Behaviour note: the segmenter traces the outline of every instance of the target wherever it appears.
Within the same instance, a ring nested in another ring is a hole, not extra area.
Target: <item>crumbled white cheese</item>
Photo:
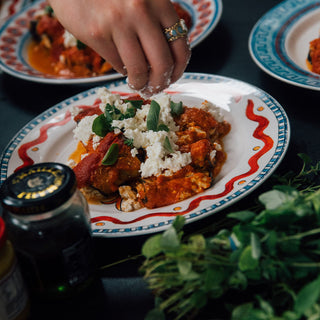
[[[133,140],[133,146],[131,153],[133,157],[137,155],[139,147],[146,149],[146,158],[145,162],[141,164],[140,168],[141,176],[144,177],[161,174],[170,175],[192,162],[191,153],[181,153],[176,143],[178,139],[176,132],[180,129],[175,123],[171,114],[170,101],[170,96],[166,94],[157,96],[154,100],[160,105],[159,124],[165,124],[169,129],[169,131],[153,131],[147,129],[147,118],[150,108],[150,104],[146,104],[137,110],[134,117],[122,120],[113,120],[112,125],[115,129],[115,133],[123,132],[124,136],[128,139]],[[75,137],[86,145],[91,137],[93,137],[93,145],[95,149],[101,140],[92,131],[92,124],[97,115],[84,117],[79,123],[74,131]],[[124,113],[129,105],[121,99],[120,95],[114,94],[104,87],[97,90],[97,94],[101,101],[99,108],[104,112],[107,103],[113,105]],[[173,152],[171,153],[164,147],[166,138],[168,138]],[[75,109],[73,112],[77,112]]]
[[[92,136],[95,135],[92,130],[92,126],[93,122],[98,116],[99,115],[91,115],[93,116],[89,116],[82,118],[73,131],[75,138],[82,142],[86,145]]]
[[[219,143],[215,142],[214,141],[214,145],[213,143],[215,149],[219,151],[223,150],[222,149],[222,147]]]
[[[224,120],[224,117],[221,111],[221,108],[220,108],[214,104],[206,100],[207,101],[202,102],[202,103],[199,108],[200,109],[204,110],[204,111],[208,112],[214,117],[216,121],[221,122]]]
[[[147,158],[145,162],[141,164],[140,170],[142,178],[160,174],[166,169],[166,174],[175,172],[191,162],[191,157],[190,153],[182,153],[178,151],[178,146],[174,143],[179,139],[175,133],[178,129],[171,114],[170,101],[170,97],[167,95],[161,95],[155,99],[161,107],[159,117],[159,124],[164,124],[169,128],[169,132],[165,131],[159,131],[155,132],[147,129],[147,118],[150,108],[150,104],[143,105],[142,108],[137,110],[135,117],[122,120],[115,120],[112,122],[112,126],[123,130],[123,133],[126,138],[133,140],[133,144],[135,148],[144,148],[146,151]],[[174,152],[172,153],[165,149],[164,143],[167,136]]]
[[[46,11],[43,9],[38,9],[40,10],[35,11],[33,15],[33,17],[34,19],[39,18],[45,15],[46,15]]]
[[[76,106],[72,106],[70,109],[71,116],[74,118],[76,116],[81,112],[81,109],[80,108]]]
[[[64,43],[64,47],[67,48],[73,47],[77,45],[77,40],[71,33],[66,30],[65,30],[63,35]]]
[[[70,159],[67,161],[67,165],[72,168],[76,166],[78,164],[72,159]]]
[[[95,134],[93,134],[92,143],[93,141],[92,145],[94,150],[97,148],[102,138],[99,136]]]
[[[90,154],[88,153],[84,154],[81,155],[81,160],[82,160]]]
[[[121,98],[119,94],[112,94],[107,88],[103,87],[97,90],[97,94],[100,98],[101,102],[99,106],[101,111],[104,112],[105,110],[106,104],[109,104],[114,106],[118,109],[123,113],[125,113],[129,104],[130,103],[125,103]]]
[[[210,154],[210,158],[211,162],[215,159],[217,151],[216,150],[212,150]]]

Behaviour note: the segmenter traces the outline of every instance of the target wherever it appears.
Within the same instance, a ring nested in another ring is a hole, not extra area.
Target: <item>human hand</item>
[[[179,18],[170,0],[49,0],[56,16],[63,26],[79,40],[89,46],[110,63],[117,72],[128,76],[129,86],[144,95],[150,96],[161,91],[180,78],[185,70],[191,54],[190,48],[186,36],[171,42],[167,41],[163,31],[167,27],[174,25]]]

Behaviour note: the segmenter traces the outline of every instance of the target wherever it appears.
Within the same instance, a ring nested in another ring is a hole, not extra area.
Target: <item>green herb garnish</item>
[[[108,166],[112,165],[117,161],[119,152],[119,146],[117,143],[113,143],[108,150],[105,155],[103,159],[102,160],[102,165]]]
[[[76,45],[77,49],[82,50],[86,48],[86,45],[82,42],[79,40],[77,40],[77,44]]]
[[[157,131],[158,127],[159,118],[160,110],[160,106],[156,101],[152,100],[150,105],[150,109],[147,116],[147,129],[150,130]]]
[[[157,130],[158,131],[164,131],[169,132],[169,129],[167,125],[163,124],[159,124]]]
[[[166,135],[164,143],[164,147],[169,153],[173,153],[174,152],[171,145],[168,137]]]
[[[127,146],[133,147],[133,139],[125,139],[124,144],[129,145]]]
[[[50,5],[46,5],[48,6],[45,6],[44,10],[47,15],[52,16],[54,12],[52,7]]]
[[[96,134],[101,137],[104,137],[106,134],[112,130],[110,121],[107,120],[104,114],[102,114],[97,117],[97,118],[94,119],[92,127],[92,131]]]
[[[172,101],[170,103],[171,112],[172,116],[177,116],[183,113],[183,105],[181,101],[177,103],[176,103]]]
[[[158,124],[159,120],[160,110],[160,106],[156,101],[152,100],[150,105],[150,109],[148,114],[147,117],[147,128],[148,130],[157,131],[164,131],[169,132],[169,129],[167,125],[163,124]]]
[[[134,117],[136,112],[135,104],[128,106],[126,111],[124,114],[117,108],[113,105],[108,104],[107,102],[104,112],[105,113],[100,115],[94,120],[93,124],[92,129],[93,132],[101,137],[103,137],[108,133],[113,131],[114,129],[112,126],[112,121],[115,120],[123,120],[125,119]]]
[[[144,101],[142,100],[123,100],[127,103],[129,103],[136,109],[141,109],[142,106]]]

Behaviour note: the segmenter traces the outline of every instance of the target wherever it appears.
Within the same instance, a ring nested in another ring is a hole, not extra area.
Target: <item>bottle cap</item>
[[[0,191],[0,198],[3,207],[14,214],[31,215],[41,213],[55,209],[64,203],[74,194],[76,187],[76,178],[73,170],[69,167],[59,163],[49,163],[41,163],[25,167],[16,172],[7,178],[2,185]]]

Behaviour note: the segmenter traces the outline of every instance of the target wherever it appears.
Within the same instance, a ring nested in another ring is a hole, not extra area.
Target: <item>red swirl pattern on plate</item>
[[[274,143],[273,139],[269,136],[264,133],[264,130],[268,127],[269,123],[268,119],[262,116],[256,115],[254,112],[254,102],[250,99],[247,104],[246,111],[246,115],[248,119],[258,123],[257,127],[253,133],[253,137],[263,142],[264,146],[248,160],[250,168],[247,172],[234,177],[225,184],[225,188],[223,192],[216,194],[210,195],[200,196],[190,202],[188,208],[183,211],[179,212],[159,212],[147,214],[134,219],[128,221],[124,221],[110,216],[100,216],[92,218],[91,221],[93,223],[97,223],[103,221],[107,221],[115,224],[122,225],[130,224],[144,220],[149,218],[158,217],[164,217],[180,215],[184,215],[189,213],[199,207],[200,203],[205,200],[213,200],[221,198],[225,196],[233,190],[235,182],[239,180],[249,176],[258,171],[259,167],[258,160],[273,147]]]
[[[28,155],[27,151],[37,145],[44,143],[48,138],[48,130],[53,127],[62,126],[69,122],[71,119],[71,114],[68,110],[64,116],[63,120],[52,123],[50,123],[46,124],[41,127],[40,126],[39,134],[38,138],[35,139],[29,142],[22,144],[18,149],[18,154],[20,159],[22,160],[23,164],[15,169],[15,172],[20,169],[29,165],[30,165],[34,164],[34,160]]]

